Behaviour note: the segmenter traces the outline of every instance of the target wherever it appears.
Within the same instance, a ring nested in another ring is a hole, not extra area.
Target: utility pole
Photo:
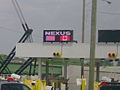
[[[96,12],[97,8],[97,0],[92,0],[92,7],[91,20],[91,36],[90,49],[90,60],[89,73],[89,81],[88,90],[94,90],[94,74],[95,60],[95,49],[96,45],[95,47],[96,43],[96,14],[97,10]]]
[[[85,0],[83,0],[83,9],[82,22],[82,43],[84,43],[84,38],[85,26]],[[84,76],[84,58],[79,59],[81,60],[81,78],[85,77]]]
[[[84,43],[84,38],[85,26],[85,0],[83,0],[83,9],[82,22],[82,43]]]

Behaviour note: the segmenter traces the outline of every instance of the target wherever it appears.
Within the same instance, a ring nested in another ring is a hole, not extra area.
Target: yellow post
[[[94,90],[100,90],[99,85],[99,83],[98,82],[94,82]]]
[[[37,80],[36,83],[37,81],[36,86],[36,90],[46,90],[46,81],[44,80]]]
[[[82,88],[80,89],[85,90],[86,90],[86,79],[82,79]]]
[[[42,88],[41,90],[46,90],[46,81],[45,80],[41,80],[41,84]]]
[[[40,79],[39,81],[38,79],[36,85],[36,90],[42,90],[41,87],[42,89],[41,83]]]
[[[52,82],[52,86],[54,89],[55,85],[55,82]]]

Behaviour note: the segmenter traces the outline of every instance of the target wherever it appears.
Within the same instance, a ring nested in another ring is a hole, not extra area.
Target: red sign
[[[60,41],[70,41],[70,39],[71,41],[70,36],[60,36]]]

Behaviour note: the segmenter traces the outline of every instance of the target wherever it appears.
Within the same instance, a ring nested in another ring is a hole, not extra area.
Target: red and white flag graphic
[[[70,36],[69,35],[67,36],[60,36],[60,41],[70,41]]]

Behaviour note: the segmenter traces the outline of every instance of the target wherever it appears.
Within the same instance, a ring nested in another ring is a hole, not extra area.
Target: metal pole
[[[99,82],[99,76],[100,72],[99,74],[100,70],[100,62],[98,60],[96,63],[96,81]]]
[[[47,59],[46,62],[46,79],[48,85],[48,81],[49,71],[49,59]]]
[[[67,79],[67,62],[64,58],[64,78]]]
[[[84,76],[84,58],[79,59],[81,60],[81,78],[85,77]]]
[[[81,60],[81,81],[84,77],[84,58],[79,59]],[[82,90],[82,83],[80,86],[80,90]]]
[[[82,43],[84,43],[84,37],[85,25],[85,0],[83,0],[83,9],[82,22]]]
[[[84,37],[85,25],[85,0],[83,0],[83,9],[82,22],[82,43],[84,43]],[[84,76],[84,59],[81,59],[81,78],[85,77]]]
[[[89,81],[88,90],[94,90],[94,74],[95,60],[95,51],[96,37],[96,16],[97,4],[97,0],[92,0],[92,7],[91,20],[91,36],[90,49],[90,60],[89,73]]]
[[[68,85],[67,78],[68,80],[67,74],[67,70],[68,62],[68,58],[64,58],[64,73],[65,85],[65,90],[68,90]]]
[[[41,79],[42,76],[42,62],[41,58],[39,59],[38,60],[38,75],[41,80],[42,78]]]

